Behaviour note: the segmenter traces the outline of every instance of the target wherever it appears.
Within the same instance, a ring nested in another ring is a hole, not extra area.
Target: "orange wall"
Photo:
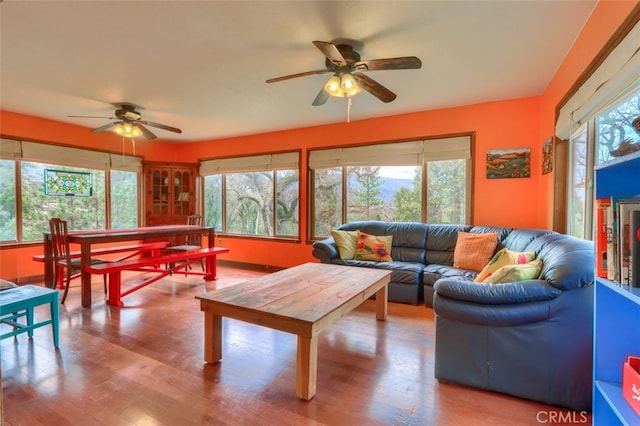
[[[350,145],[382,141],[470,133],[475,134],[474,157],[474,197],[473,224],[551,228],[553,173],[542,176],[541,171],[541,156],[542,142],[553,134],[556,105],[637,3],[604,0],[599,3],[582,33],[543,96],[494,102],[366,120],[217,140],[204,141],[185,144],[172,144],[159,141],[141,141],[136,144],[136,154],[149,161],[193,162],[214,157],[299,149],[302,157],[300,213],[302,242],[279,242],[229,237],[220,237],[216,244],[231,248],[225,259],[262,265],[286,267],[312,260],[310,245],[306,242],[307,212],[307,172],[305,162],[309,149],[337,145]],[[4,137],[51,142],[122,153],[122,141],[110,133],[90,134],[86,128],[0,110],[0,132]],[[487,149],[531,147],[531,178],[486,180],[484,164]],[[30,260],[33,249],[5,249],[0,250],[0,276],[13,278],[38,274],[42,267]],[[128,142],[124,148],[127,153],[132,154],[132,147]]]

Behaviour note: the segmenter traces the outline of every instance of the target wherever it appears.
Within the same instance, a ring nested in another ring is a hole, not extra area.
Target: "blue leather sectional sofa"
[[[427,306],[433,306],[436,319],[435,377],[440,380],[499,392],[577,410],[591,410],[593,284],[595,264],[593,243],[547,230],[483,226],[449,225],[363,221],[342,225],[340,230],[355,230],[374,235],[393,235],[391,262],[378,262],[340,259],[334,239],[330,238],[313,243],[313,255],[322,262],[393,270],[388,292],[390,301],[417,304],[424,300]],[[498,233],[497,251],[504,247],[517,252],[535,251],[543,266],[538,279],[498,284],[477,283],[473,281],[478,272],[457,269],[452,266],[458,231],[473,233]]]

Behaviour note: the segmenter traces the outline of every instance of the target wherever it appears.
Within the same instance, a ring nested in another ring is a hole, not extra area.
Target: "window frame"
[[[207,223],[208,212],[207,207],[207,187],[206,180],[208,176],[220,176],[220,192],[221,206],[220,228],[216,228],[216,235],[237,237],[276,240],[291,240],[300,241],[301,237],[300,210],[300,150],[282,152],[253,154],[251,155],[215,158],[201,161],[199,175],[203,182],[201,191],[202,207],[205,217],[205,223]],[[264,235],[229,232],[227,220],[228,211],[227,200],[227,175],[232,174],[257,173],[271,172],[273,196],[270,201],[272,211],[271,216],[271,226],[274,235]],[[297,235],[283,234],[278,233],[277,197],[278,191],[278,175],[279,171],[293,171],[297,176],[297,205],[295,209],[297,213]]]
[[[421,173],[422,184],[421,189],[421,221],[426,223],[428,215],[427,207],[428,203],[428,184],[427,180],[429,163],[453,159],[465,160],[464,168],[465,208],[464,216],[466,223],[472,223],[473,201],[473,173],[474,165],[473,156],[475,140],[475,133],[466,133],[436,137],[428,137],[390,142],[379,142],[365,145],[349,146],[339,148],[319,149],[310,150],[309,155],[308,180],[308,192],[309,196],[307,218],[308,228],[307,233],[310,241],[316,241],[328,237],[328,235],[316,235],[316,224],[315,213],[316,209],[315,190],[316,177],[315,170],[332,168],[319,166],[335,163],[335,168],[341,168],[342,177],[341,204],[341,224],[347,223],[347,168],[351,166],[399,166],[410,165],[422,168]],[[383,156],[384,160],[377,163],[370,161],[376,151],[393,152],[394,143],[402,147],[400,155]],[[408,160],[413,143],[423,144],[416,153],[416,159]],[[368,156],[361,164],[357,164],[354,159],[361,152],[368,152]],[[467,142],[462,144],[463,148],[456,144],[462,137]],[[459,153],[459,158],[450,157],[454,151]],[[439,147],[438,142],[447,141]],[[320,154],[313,158],[315,152]],[[451,149],[452,144],[457,149]]]
[[[95,151],[61,145],[2,138],[1,142],[0,159],[12,161],[14,165],[15,204],[15,213],[16,221],[15,240],[0,240],[0,246],[35,244],[42,239],[25,241],[22,208],[23,210],[22,190],[23,184],[22,167],[25,162],[42,164],[50,168],[63,168],[101,171],[104,175],[104,229],[110,229],[112,224],[111,215],[111,200],[112,196],[111,179],[111,173],[115,171],[132,172],[136,174],[136,216],[137,226],[140,226],[142,208],[140,204],[142,193],[142,174],[141,157],[118,154],[101,151]]]

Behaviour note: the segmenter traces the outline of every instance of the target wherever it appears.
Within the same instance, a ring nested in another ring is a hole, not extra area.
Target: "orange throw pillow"
[[[497,245],[497,233],[475,234],[459,231],[457,241],[454,251],[453,267],[480,272],[486,266],[493,256]]]

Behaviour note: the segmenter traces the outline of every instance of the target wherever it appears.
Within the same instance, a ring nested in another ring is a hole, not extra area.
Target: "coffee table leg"
[[[204,358],[207,363],[216,363],[222,360],[222,317],[218,315],[214,315],[206,311],[204,313]]]
[[[383,321],[387,319],[388,305],[388,286],[384,285],[381,289],[376,292],[376,316],[377,320]]]
[[[317,335],[311,338],[298,336],[297,349],[296,380],[296,396],[305,400],[310,400],[315,395],[316,391],[317,365],[318,339]]]

